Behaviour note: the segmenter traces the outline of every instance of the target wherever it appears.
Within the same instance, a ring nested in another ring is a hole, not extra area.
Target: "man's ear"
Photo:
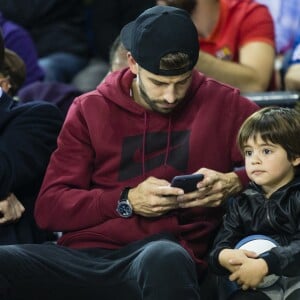
[[[295,167],[300,165],[300,157],[296,158],[292,161],[293,166]]]
[[[136,75],[138,72],[138,65],[137,63],[129,51],[127,54],[127,57],[128,65],[132,73]]]

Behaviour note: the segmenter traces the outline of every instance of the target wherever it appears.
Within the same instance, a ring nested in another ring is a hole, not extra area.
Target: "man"
[[[236,135],[243,120],[258,108],[254,103],[240,96],[238,90],[207,78],[193,69],[198,59],[199,51],[197,31],[188,14],[183,10],[171,7],[156,6],[147,10],[134,21],[126,25],[121,32],[121,40],[128,52],[129,68],[110,74],[96,90],[78,97],[71,106],[58,140],[58,147],[51,158],[36,205],[35,214],[38,224],[45,229],[64,232],[56,245],[29,245],[21,247],[0,248],[0,260],[1,290],[11,294],[12,298],[67,299],[200,299],[198,281],[202,281],[207,268],[205,257],[222,219],[223,211],[222,204],[228,196],[240,191],[247,180],[244,170],[234,170],[234,166],[241,166],[243,160],[236,146]],[[204,180],[197,184],[197,190],[183,195],[183,190],[170,186],[171,179],[177,174],[204,173]]]
[[[0,35],[0,78],[0,154],[0,245],[31,243],[40,243],[46,241],[49,237],[49,233],[41,230],[36,224],[33,213],[35,203],[50,156],[56,145],[56,139],[62,124],[62,117],[59,111],[55,106],[41,102],[31,103],[23,105],[9,97],[5,92],[12,92],[14,95],[14,90],[21,85],[25,75],[25,69],[22,60],[18,58],[15,53],[4,48],[4,42]]]
[[[201,55],[200,54],[196,68],[207,76],[234,86],[240,89],[242,93],[251,92],[261,92],[275,88],[272,77],[275,55],[275,46],[274,27],[272,17],[266,7],[252,0],[157,0],[157,4],[165,4],[175,6],[186,9],[189,12],[198,32]]]

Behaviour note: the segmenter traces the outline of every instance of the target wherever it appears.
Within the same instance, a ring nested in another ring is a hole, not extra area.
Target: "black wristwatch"
[[[120,216],[124,218],[128,218],[132,216],[133,212],[132,207],[128,199],[128,193],[130,189],[130,187],[126,187],[122,192],[119,199],[116,211],[117,211]]]

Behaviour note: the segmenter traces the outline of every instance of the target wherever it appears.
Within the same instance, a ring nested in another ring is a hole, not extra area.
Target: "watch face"
[[[118,206],[117,210],[119,214],[123,217],[130,217],[132,214],[132,209],[130,205],[128,203],[124,202],[120,202],[118,205]]]

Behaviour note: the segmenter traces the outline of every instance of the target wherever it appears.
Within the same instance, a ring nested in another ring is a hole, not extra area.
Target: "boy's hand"
[[[249,257],[255,258],[258,255],[254,252],[245,250],[237,249],[225,249],[220,252],[219,257],[219,263],[230,272],[232,273],[238,270],[240,267],[246,260]]]
[[[230,281],[235,281],[240,285],[243,290],[246,290],[250,288],[254,289],[262,282],[264,278],[268,273],[268,267],[266,261],[261,258],[258,259],[252,258],[247,257],[237,270],[233,272],[232,273],[229,277]]]

